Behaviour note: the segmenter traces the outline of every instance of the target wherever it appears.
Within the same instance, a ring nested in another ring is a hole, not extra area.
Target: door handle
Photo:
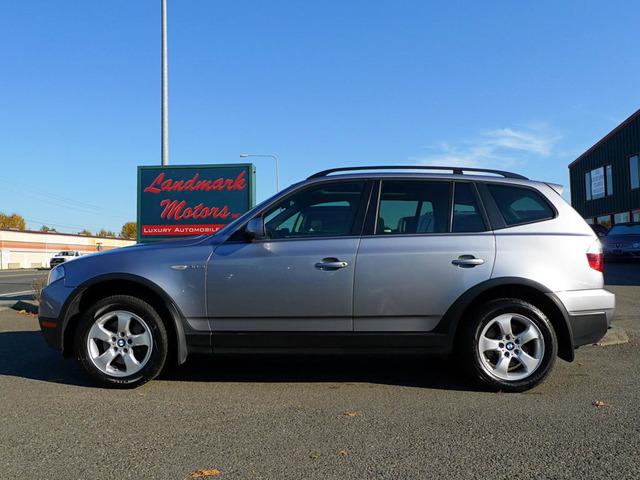
[[[472,255],[462,255],[456,259],[452,260],[452,264],[459,267],[464,268],[471,268],[480,265],[484,264],[484,260],[480,258],[477,258]]]
[[[347,267],[348,263],[344,261],[341,261],[336,258],[323,258],[322,261],[315,264],[315,268],[322,270],[334,270]]]

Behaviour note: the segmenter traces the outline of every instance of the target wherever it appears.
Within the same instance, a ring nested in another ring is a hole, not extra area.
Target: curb
[[[606,335],[598,342],[593,345],[598,346],[608,346],[624,344],[628,343],[629,339],[628,335],[624,329],[618,326],[612,325],[607,331]]]

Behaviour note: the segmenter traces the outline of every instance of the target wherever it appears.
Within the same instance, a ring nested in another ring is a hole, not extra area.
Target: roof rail
[[[490,173],[502,176],[502,177],[515,179],[528,180],[528,178],[518,174],[500,170],[466,167],[431,166],[420,165],[418,166],[403,166],[393,165],[391,166],[366,166],[346,167],[334,168],[321,171],[309,176],[308,179],[317,178],[327,176],[332,173],[346,171],[377,170],[450,170],[453,174],[460,175],[464,174],[464,172],[475,172]]]

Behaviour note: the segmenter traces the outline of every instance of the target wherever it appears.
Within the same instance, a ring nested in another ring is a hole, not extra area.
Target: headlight
[[[64,278],[65,274],[64,266],[60,265],[53,268],[48,275],[47,286],[59,280]]]

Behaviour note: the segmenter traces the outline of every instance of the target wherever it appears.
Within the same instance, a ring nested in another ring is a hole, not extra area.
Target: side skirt
[[[445,354],[450,352],[452,344],[450,335],[419,332],[232,332],[212,332],[211,353],[269,353],[282,354],[286,353],[299,354],[303,353],[324,354],[370,354],[374,353],[407,354],[425,353],[436,354]],[[190,350],[194,353],[202,353],[202,340],[197,348],[191,349],[192,343],[188,340]]]

